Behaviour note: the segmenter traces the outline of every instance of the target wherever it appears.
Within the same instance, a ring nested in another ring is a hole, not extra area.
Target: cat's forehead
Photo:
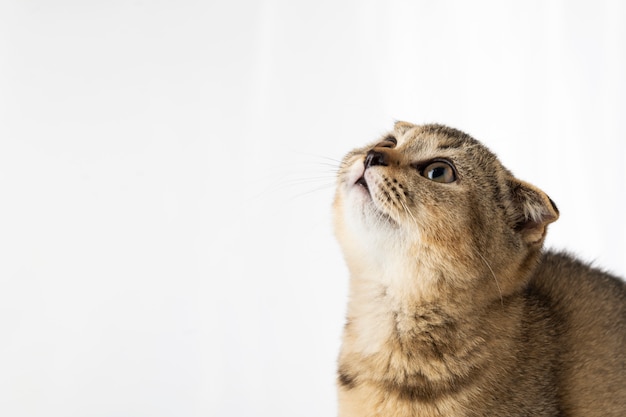
[[[396,123],[393,133],[401,146],[409,151],[419,153],[428,153],[447,152],[457,150],[462,150],[475,147],[480,146],[479,142],[463,132],[449,127],[434,124],[417,126],[416,125],[400,124]]]
[[[432,124],[419,126],[413,125],[409,127],[396,124],[393,134],[400,142],[406,146],[421,148],[429,148],[435,150],[439,150],[459,148],[466,146],[475,146],[479,143],[469,135],[456,129],[445,126]]]

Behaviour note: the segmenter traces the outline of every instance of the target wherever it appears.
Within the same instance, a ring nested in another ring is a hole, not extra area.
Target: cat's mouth
[[[359,177],[355,183],[355,186],[359,186],[364,188],[367,192],[369,195],[370,193],[370,191],[366,180],[365,179],[364,175],[363,174],[360,178]]]
[[[379,227],[382,223],[386,223],[397,228],[398,223],[387,211],[383,205],[376,199],[375,195],[377,192],[375,185],[375,181],[371,177],[369,181],[374,181],[374,190],[371,189],[365,177],[366,170],[362,170],[359,177],[355,180],[353,179],[360,174],[356,172],[351,181],[353,189],[358,189],[358,198],[360,209],[363,215],[368,218],[372,216],[376,219],[376,223]],[[375,194],[371,194],[373,190]]]

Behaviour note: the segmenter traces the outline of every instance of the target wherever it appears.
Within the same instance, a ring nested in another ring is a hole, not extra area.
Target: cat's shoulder
[[[563,251],[553,251],[549,250],[542,253],[537,267],[529,283],[529,289],[548,296],[565,309],[585,307],[583,308],[595,310],[602,308],[617,309],[626,315],[626,281],[622,278],[582,260],[570,253]]]

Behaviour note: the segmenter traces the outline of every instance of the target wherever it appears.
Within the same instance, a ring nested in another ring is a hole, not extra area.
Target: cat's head
[[[515,178],[486,147],[463,132],[440,125],[417,126],[406,122],[397,122],[393,131],[372,144],[352,151],[344,158],[339,171],[334,210],[336,234],[353,275],[376,279],[375,275],[408,275],[428,270],[429,279],[454,282],[466,287],[479,277],[499,276],[503,290],[514,287],[533,266],[543,243],[547,225],[558,218],[558,210],[552,201],[539,189]]]

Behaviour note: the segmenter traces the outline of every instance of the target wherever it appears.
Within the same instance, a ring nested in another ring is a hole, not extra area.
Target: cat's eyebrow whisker
[[[488,268],[490,271],[495,281],[500,297],[501,305],[504,306],[503,299],[502,291],[497,278],[491,266],[484,256],[477,250],[479,249],[474,248],[474,252],[479,256]]]

